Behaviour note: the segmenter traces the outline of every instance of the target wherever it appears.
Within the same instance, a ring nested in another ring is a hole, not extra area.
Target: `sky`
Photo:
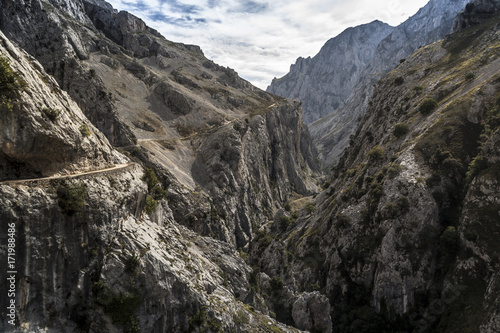
[[[400,24],[426,4],[429,0],[254,0],[107,0],[115,9],[127,11],[141,18],[151,27],[159,31],[166,39],[176,42],[199,45],[202,49],[206,57],[221,65],[230,67],[237,71],[240,76],[265,90],[274,77],[283,77],[298,57],[314,56],[327,41],[349,27],[367,23],[377,19],[394,26]]]

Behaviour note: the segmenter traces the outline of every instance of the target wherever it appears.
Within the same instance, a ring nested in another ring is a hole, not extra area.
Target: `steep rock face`
[[[280,96],[299,99],[303,102],[304,116],[304,121],[309,124],[323,117],[337,109],[348,96],[360,77],[364,73],[364,69],[371,60],[378,44],[392,31],[392,27],[380,21],[375,21],[370,23],[347,29],[338,36],[330,40],[325,44],[317,55],[312,58],[298,58],[296,64],[290,67],[290,72],[282,78],[273,80],[267,91]]]
[[[292,196],[310,195],[318,190],[312,175],[317,168],[316,154],[307,130],[303,125],[301,105],[261,91],[239,77],[236,72],[207,60],[198,47],[169,42],[129,14],[115,12],[105,2],[55,1],[32,1],[28,7],[20,0],[1,7],[1,29],[39,61],[11,62],[22,77],[30,78],[27,92],[21,91],[19,97],[32,107],[25,110],[25,125],[60,142],[68,140],[70,145],[63,156],[77,156],[67,164],[53,164],[50,172],[28,170],[22,178],[55,174],[53,178],[0,183],[0,215],[2,223],[14,223],[19,246],[16,303],[16,323],[21,333],[47,329],[55,332],[184,331],[298,331],[275,320],[264,299],[251,286],[252,270],[244,260],[248,246],[260,228],[268,224]],[[145,167],[132,163],[104,169],[108,160],[123,163],[128,161],[109,147],[99,129],[131,159]],[[304,320],[311,316],[320,325],[316,303],[311,301],[312,306],[296,310],[297,315]],[[61,108],[60,119],[26,100],[30,92],[33,101]],[[44,156],[32,155],[25,159],[31,163],[44,162]],[[80,114],[76,103],[92,120],[96,129]],[[3,311],[0,330],[10,329]],[[1,240],[3,254],[7,251],[7,238],[5,234]],[[292,305],[298,296],[284,291]],[[120,29],[121,37],[110,35],[115,27]],[[80,120],[86,124],[91,134],[80,128]],[[61,88],[68,91],[74,102],[65,93],[59,92]],[[0,156],[3,165],[11,162]],[[49,91],[42,86],[45,77]],[[46,73],[53,73],[56,82]],[[5,270],[0,277],[6,279]]]
[[[466,28],[472,26],[477,25],[494,15],[500,11],[500,1],[492,0],[476,0],[468,3],[464,10],[459,14],[454,24],[454,31],[458,31]]]
[[[232,221],[238,230],[228,230],[236,236],[235,243],[238,247],[246,246],[259,226],[259,221],[273,218],[274,212],[278,207],[275,202],[288,202],[292,190],[309,196],[316,190],[316,185],[304,178],[302,168],[307,168],[308,160],[301,152],[301,143],[304,139],[300,119],[301,112],[299,101],[272,107],[272,111],[252,118],[231,123],[208,137],[199,148],[199,153],[193,165],[194,180],[213,197],[213,209],[219,212],[224,212],[223,221]]]
[[[306,209],[292,225],[283,223],[283,227],[274,230],[273,239],[257,248],[256,263],[265,274],[281,277],[287,287],[295,292],[318,290],[330,300],[333,330],[342,332],[387,330],[388,325],[395,331],[448,332],[468,330],[479,332],[493,332],[498,329],[498,259],[498,246],[494,238],[498,237],[500,209],[496,192],[498,184],[498,154],[500,78],[500,61],[497,50],[499,43],[500,20],[498,16],[481,24],[449,36],[444,40],[421,48],[379,82],[351,142],[321,194],[315,200],[315,208]],[[405,78],[401,84],[395,80],[399,77]]]
[[[0,52],[8,68],[13,72],[21,73],[18,80],[24,82],[24,86],[17,91],[9,102],[3,102],[1,106],[0,120],[2,125],[2,131],[0,139],[0,150],[1,160],[0,179],[14,179],[69,173],[76,170],[87,171],[104,168],[125,161],[124,157],[113,151],[105,137],[87,120],[78,106],[66,93],[60,90],[56,82],[45,73],[37,61],[14,47],[8,39],[0,31]],[[8,92],[2,91],[2,102],[4,97]],[[6,70],[2,74],[3,78],[7,75]]]

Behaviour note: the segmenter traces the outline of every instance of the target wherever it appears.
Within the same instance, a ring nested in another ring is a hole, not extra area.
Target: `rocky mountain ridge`
[[[26,87],[2,99],[1,173],[1,223],[15,223],[18,257],[16,329],[23,333],[48,328],[53,332],[156,331],[299,331],[274,320],[264,299],[252,290],[249,280],[251,270],[242,258],[259,228],[268,223],[292,196],[310,195],[318,191],[313,170],[317,170],[316,153],[302,120],[301,103],[272,96],[252,86],[231,69],[220,66],[205,58],[199,47],[170,42],[132,15],[115,11],[103,1],[53,0],[49,1],[14,1],[0,8],[0,28],[5,35],[1,52],[9,55],[5,71],[27,82]],[[9,331],[11,327],[3,310],[0,330]],[[308,309],[297,309],[297,316],[309,318]],[[2,239],[2,253],[7,250],[5,234]]]
[[[389,31],[378,43],[375,38],[372,54],[366,62],[366,66],[359,70],[356,81],[351,84],[341,100],[337,101],[334,109],[327,97],[315,99],[315,104],[311,104],[311,109],[308,102],[309,96],[300,96],[303,98],[305,118],[309,119],[307,114],[326,114],[323,118],[316,121],[309,126],[313,140],[316,144],[321,154],[321,159],[325,167],[334,165],[349,142],[349,137],[356,127],[357,121],[364,113],[373,91],[373,85],[385,74],[391,70],[402,60],[418,48],[440,39],[452,31],[453,23],[457,14],[463,9],[468,1],[464,0],[454,1],[432,0],[406,21]],[[351,59],[349,55],[353,50],[347,49],[344,56],[338,59],[346,59],[344,63],[331,63],[325,62],[320,71],[329,72],[331,68],[338,68],[326,84],[328,91],[324,96],[333,95],[345,90],[343,82],[337,82],[335,78],[340,77],[349,72],[351,67],[350,63]],[[267,90],[284,97],[295,97],[295,90],[283,88],[279,90],[273,87],[283,85],[278,78]],[[322,91],[315,83],[319,80],[314,76],[310,80],[310,85],[307,89],[313,91]],[[333,52],[326,48],[320,52]],[[328,58],[328,54],[323,54],[321,58]],[[291,87],[295,84],[291,82],[286,85]],[[356,46],[352,49],[357,50]]]

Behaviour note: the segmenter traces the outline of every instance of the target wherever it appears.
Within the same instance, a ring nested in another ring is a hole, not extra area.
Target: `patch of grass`
[[[86,124],[82,124],[80,127],[80,133],[85,137],[87,137],[91,135],[91,132],[89,128]]]
[[[20,92],[25,89],[27,85],[25,80],[21,76],[19,72],[13,70],[10,65],[10,61],[7,57],[0,53],[0,107],[5,108],[8,110],[12,110],[15,103],[15,100],[19,98]]]

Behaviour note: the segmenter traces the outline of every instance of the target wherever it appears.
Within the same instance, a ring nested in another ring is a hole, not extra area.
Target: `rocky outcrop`
[[[41,65],[32,57],[19,50],[0,32],[0,52],[2,56],[2,77],[7,77],[10,73],[19,73],[17,80],[24,83],[15,89],[19,90],[10,93],[12,98],[9,98],[9,92],[2,90],[2,101],[0,119],[2,126],[2,132],[0,138],[0,180],[11,180],[69,173],[76,171],[88,171],[104,168],[125,161],[124,157],[113,151],[107,140],[86,118],[75,102],[64,92],[60,90],[56,82],[44,72]]]
[[[364,73],[364,69],[372,59],[377,45],[392,31],[392,27],[379,21],[375,21],[370,23],[347,29],[338,36],[329,40],[322,48],[318,54],[312,58],[298,58],[296,63],[290,67],[290,71],[286,76],[273,80],[267,90],[274,94],[288,98],[297,98],[303,102],[304,114],[304,122],[309,124],[323,117],[337,109],[346,99],[357,82]]]
[[[331,114],[313,124],[310,128],[313,138],[322,154],[323,162],[327,165],[335,164],[343,150],[349,143],[349,137],[353,132],[359,118],[363,116],[367,109],[368,102],[373,93],[373,85],[386,73],[395,67],[409,55],[420,47],[439,40],[452,31],[453,23],[456,16],[465,6],[467,0],[450,1],[440,0],[431,0],[414,15],[397,27],[384,39],[378,45],[372,60],[350,94],[341,106]]]
[[[477,0],[471,2],[467,4],[465,8],[458,16],[454,24],[454,31],[458,31],[481,23],[494,15],[500,11],[500,1],[492,0]]]
[[[332,333],[332,324],[330,316],[330,306],[328,298],[318,292],[312,293],[304,293],[293,303],[292,315],[297,327],[304,330],[328,333]]]

